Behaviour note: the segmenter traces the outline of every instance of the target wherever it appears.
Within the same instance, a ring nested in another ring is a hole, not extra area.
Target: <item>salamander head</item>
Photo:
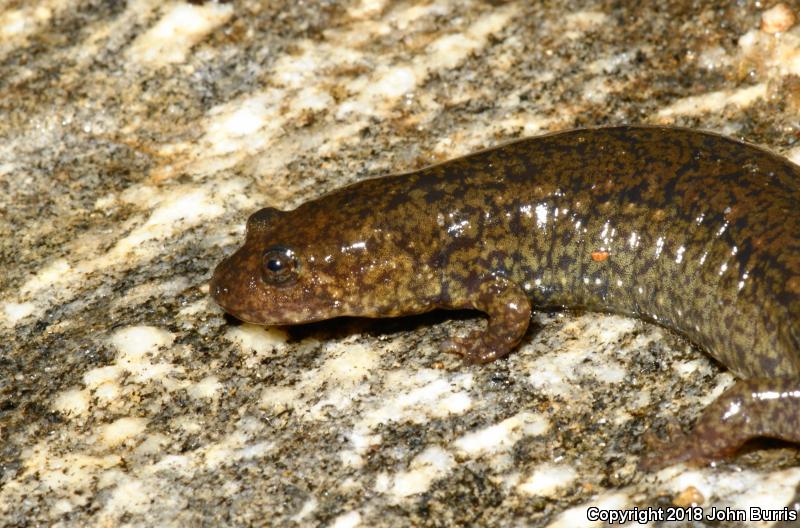
[[[228,312],[246,322],[268,325],[282,325],[303,323],[350,315],[378,316],[395,313],[403,302],[402,286],[398,282],[404,280],[397,267],[397,251],[381,229],[363,218],[337,214],[335,209],[316,207],[313,202],[292,211],[284,212],[269,208],[258,211],[248,219],[246,240],[243,246],[217,266],[211,281],[211,293],[216,302]]]

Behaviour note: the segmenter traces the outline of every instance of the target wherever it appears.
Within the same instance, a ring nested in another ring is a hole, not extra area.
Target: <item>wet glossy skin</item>
[[[714,134],[683,129],[652,127],[621,127],[569,131],[515,142],[414,172],[359,182],[286,212],[265,208],[249,218],[245,245],[218,266],[212,280],[212,295],[224,309],[245,321],[268,325],[301,323],[347,315],[381,317],[414,314],[438,308],[475,308],[489,315],[487,330],[443,343],[443,349],[461,354],[470,362],[488,362],[508,354],[526,333],[532,308],[567,307],[622,314],[652,321],[685,335],[742,378],[707,410],[690,437],[663,450],[650,462],[659,465],[680,460],[704,461],[729,454],[750,437],[764,435],[800,442],[800,169],[785,159],[757,147]]]

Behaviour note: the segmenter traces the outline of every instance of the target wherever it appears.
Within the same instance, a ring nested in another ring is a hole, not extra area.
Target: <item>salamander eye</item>
[[[294,253],[291,249],[284,247],[273,247],[264,252],[262,259],[262,278],[266,283],[276,285],[285,284],[296,279],[298,271],[298,261]]]

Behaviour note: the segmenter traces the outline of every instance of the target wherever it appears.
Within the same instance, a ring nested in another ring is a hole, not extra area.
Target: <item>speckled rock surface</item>
[[[800,4],[749,2],[653,2],[651,8],[623,2],[383,1],[82,2],[45,0],[36,3],[0,2],[0,508],[0,525],[97,525],[462,526],[585,526],[588,507],[623,508],[700,504],[705,508],[796,508],[800,451],[785,445],[760,444],[730,461],[708,469],[677,466],[650,475],[636,470],[648,430],[662,436],[673,418],[684,428],[733,378],[692,346],[656,327],[626,319],[588,314],[540,314],[517,354],[486,366],[468,366],[436,350],[444,336],[483,324],[472,313],[441,314],[391,321],[337,320],[289,330],[237,324],[210,301],[206,283],[216,263],[239,244],[247,214],[264,205],[286,208],[358,179],[420,167],[514,138],[580,126],[624,123],[679,124],[741,137],[800,161]]]

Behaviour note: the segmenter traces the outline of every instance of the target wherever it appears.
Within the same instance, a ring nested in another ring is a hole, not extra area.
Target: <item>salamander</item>
[[[487,326],[465,338],[447,339],[441,349],[462,355],[469,363],[486,363],[508,355],[524,337],[533,309],[577,309],[626,315],[661,325],[689,339],[734,373],[739,379],[702,413],[690,434],[669,441],[644,463],[657,466],[680,462],[702,463],[730,456],[747,440],[761,435],[800,443],[800,168],[786,159],[754,145],[709,132],[670,127],[624,126],[573,130],[524,139],[411,172],[362,180],[284,212],[267,206],[248,218],[244,245],[218,265],[211,280],[211,294],[221,307],[241,320],[264,325],[292,325],[342,316],[395,317],[442,309],[475,309],[487,314]]]

